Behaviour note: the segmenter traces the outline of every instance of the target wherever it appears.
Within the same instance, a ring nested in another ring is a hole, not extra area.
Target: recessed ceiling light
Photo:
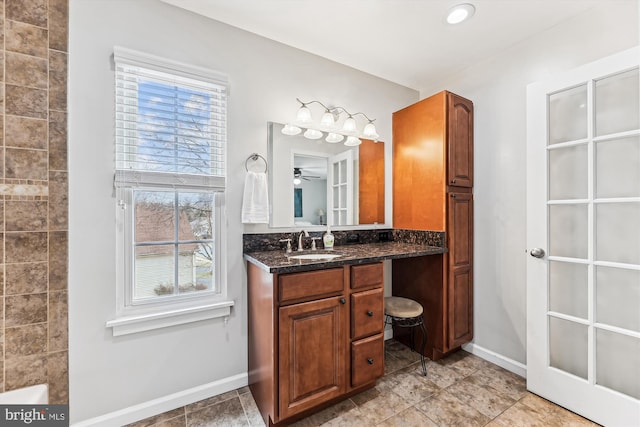
[[[448,12],[446,18],[447,23],[452,24],[458,24],[464,21],[470,19],[474,15],[475,11],[475,7],[471,4],[463,4],[457,5],[451,8]]]

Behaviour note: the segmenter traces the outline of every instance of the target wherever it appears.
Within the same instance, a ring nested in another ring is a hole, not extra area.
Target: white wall
[[[474,295],[475,299],[474,316],[475,339],[474,344],[517,362],[526,363],[526,223],[526,86],[530,83],[639,44],[638,26],[639,18],[637,1],[633,0],[614,4],[604,0],[601,6],[590,10],[574,19],[514,46],[497,57],[491,58],[420,91],[422,99],[443,89],[452,91],[472,100],[475,108],[475,126],[474,131],[475,153]]]
[[[70,0],[69,116],[69,237],[70,393],[71,419],[74,423],[208,383],[247,372],[246,271],[242,255],[242,232],[269,231],[265,225],[243,227],[240,221],[241,199],[245,173],[244,163],[249,153],[256,152],[266,157],[267,121],[286,122],[298,110],[295,98],[320,100],[374,116],[382,140],[391,141],[391,113],[418,100],[417,92],[317,57],[192,14],[154,0]],[[230,84],[228,135],[229,139],[227,209],[228,217],[228,243],[227,248],[229,297],[236,301],[228,325],[217,319],[114,338],[104,323],[115,315],[115,203],[112,194],[113,170],[113,75],[111,57],[114,44],[228,73]],[[391,145],[387,144],[389,158]]]

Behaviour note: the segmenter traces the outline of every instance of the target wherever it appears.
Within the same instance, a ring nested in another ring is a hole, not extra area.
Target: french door
[[[581,67],[546,81],[529,85],[527,94],[527,243],[529,254],[527,264],[527,386],[529,390],[605,426],[640,426],[640,80],[638,68],[640,48],[634,48]]]

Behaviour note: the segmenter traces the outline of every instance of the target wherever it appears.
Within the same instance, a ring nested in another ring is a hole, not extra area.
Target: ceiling
[[[615,7],[616,3],[634,0],[364,0],[161,0],[168,3],[285,44],[329,59],[405,86],[419,90],[443,79],[447,76],[495,55],[517,43],[573,17],[598,4],[605,4]],[[465,2],[475,5],[476,12],[471,20],[454,26],[445,23],[445,14],[450,7]]]

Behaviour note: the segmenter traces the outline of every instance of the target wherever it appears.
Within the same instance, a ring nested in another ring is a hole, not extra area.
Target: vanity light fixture
[[[472,4],[466,3],[464,4],[460,4],[450,8],[446,16],[446,22],[453,25],[461,23],[469,19],[475,14],[475,8]]]
[[[297,98],[296,99],[301,105],[297,113],[295,122],[285,124],[281,132],[286,135],[298,135],[304,131],[303,135],[307,138],[312,140],[319,139],[326,135],[325,141],[329,143],[336,143],[341,142],[347,137],[344,144],[348,146],[353,146],[361,144],[360,138],[370,139],[377,142],[379,136],[373,123],[376,119],[370,119],[366,114],[359,112],[352,114],[342,107],[327,107],[322,102],[314,100],[308,102],[304,102]],[[313,121],[311,112],[308,106],[315,103],[320,105],[325,109],[318,125]],[[361,133],[358,129],[355,116],[362,115],[367,121]],[[346,117],[341,127],[337,125],[342,113],[345,113]]]

